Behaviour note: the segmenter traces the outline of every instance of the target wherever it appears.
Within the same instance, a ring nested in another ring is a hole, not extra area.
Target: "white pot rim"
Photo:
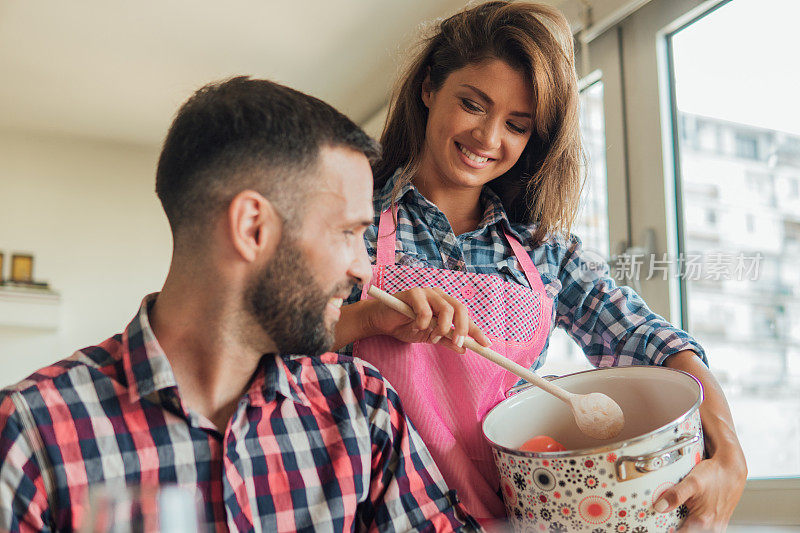
[[[492,448],[516,456],[530,458],[558,459],[558,458],[597,454],[621,449],[626,447],[644,442],[660,433],[668,431],[686,421],[700,406],[704,398],[704,393],[702,385],[694,376],[684,371],[672,368],[660,366],[653,366],[647,367],[636,365],[637,366],[596,368],[564,375],[552,380],[553,382],[573,376],[589,373],[595,373],[607,371],[619,371],[628,368],[640,369],[645,368],[659,369],[656,371],[669,371],[686,375],[694,381],[698,388],[698,397],[694,404],[680,416],[658,428],[637,437],[595,447],[555,452],[529,452],[503,446],[494,442],[486,435],[485,424],[490,415],[505,403],[513,399],[516,395],[505,399],[492,408],[484,417],[481,427],[484,438]]]

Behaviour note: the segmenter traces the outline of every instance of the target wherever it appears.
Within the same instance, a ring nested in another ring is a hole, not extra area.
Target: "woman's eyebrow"
[[[486,93],[474,86],[469,84],[461,84],[461,86],[469,89],[473,91],[490,105],[494,105],[494,102]],[[513,111],[509,114],[523,118],[531,119],[532,117],[531,113],[527,112],[517,111]]]

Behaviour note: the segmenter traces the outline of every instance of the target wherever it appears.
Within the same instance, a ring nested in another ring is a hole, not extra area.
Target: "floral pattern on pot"
[[[674,462],[634,479],[618,481],[614,464],[633,451],[621,443],[615,448],[592,454],[549,458],[510,453],[493,448],[494,457],[501,477],[501,488],[510,521],[516,531],[611,533],[616,532],[640,533],[651,532],[676,531],[688,513],[685,505],[665,514],[655,512],[652,505],[662,492],[684,477],[702,456],[703,444],[699,413],[695,411],[688,419],[653,440],[650,450],[640,451],[641,443],[637,445],[636,454],[641,455],[657,451],[665,446],[664,437],[670,443],[680,436],[699,435],[699,439]]]

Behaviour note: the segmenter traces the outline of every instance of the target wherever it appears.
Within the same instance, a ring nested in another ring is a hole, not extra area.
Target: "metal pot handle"
[[[505,397],[508,398],[531,387],[536,386],[528,382],[524,382],[524,383],[514,386],[506,391]],[[544,380],[551,381],[560,377],[556,375],[548,375],[543,377]]]
[[[681,457],[687,453],[691,447],[699,441],[701,435],[695,434],[683,434],[672,444],[658,451],[646,455],[636,456],[620,456],[615,463],[616,476],[618,481],[626,481],[637,478],[665,467],[675,462]]]

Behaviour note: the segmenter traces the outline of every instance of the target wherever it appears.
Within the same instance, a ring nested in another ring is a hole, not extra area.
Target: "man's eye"
[[[482,108],[476,103],[466,98],[462,98],[461,101],[464,108],[471,112],[481,112]]]

